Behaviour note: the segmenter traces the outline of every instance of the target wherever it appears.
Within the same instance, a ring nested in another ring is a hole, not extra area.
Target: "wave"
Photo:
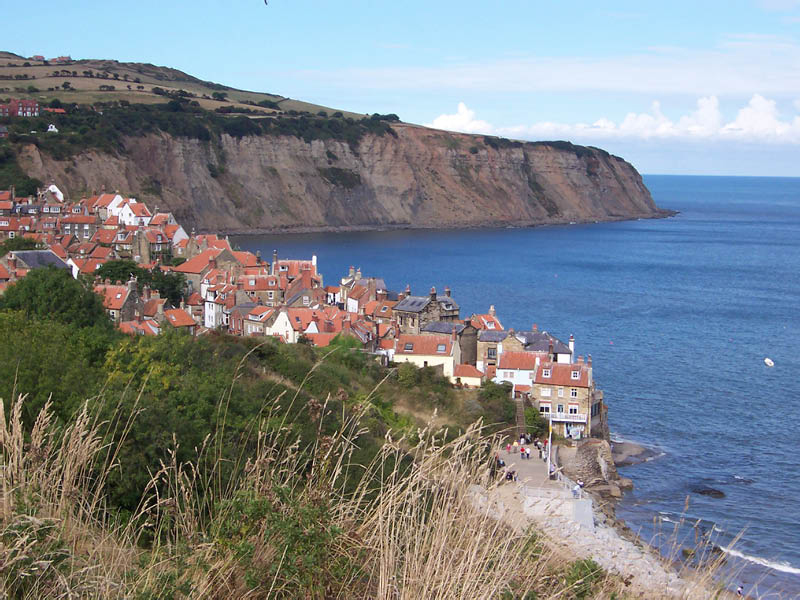
[[[731,548],[719,547],[723,552],[730,555],[768,568],[785,573],[800,575],[800,569],[784,562],[774,562],[764,558],[747,555],[737,550]]]

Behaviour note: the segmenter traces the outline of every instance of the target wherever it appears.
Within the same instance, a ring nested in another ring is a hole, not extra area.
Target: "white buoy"
[[[774,361],[768,357],[764,359],[764,363],[769,367],[774,367]]]

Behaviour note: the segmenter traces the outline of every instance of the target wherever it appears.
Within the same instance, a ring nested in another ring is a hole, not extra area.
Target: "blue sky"
[[[280,0],[242,0],[218,1],[57,2],[42,0],[35,11],[13,2],[6,10],[3,48],[24,55],[38,54],[148,62],[178,68],[194,75],[236,87],[274,93],[357,112],[395,112],[406,121],[462,131],[488,133],[523,139],[563,139],[600,146],[627,159],[644,173],[728,174],[800,176],[800,0],[743,0],[655,3],[619,1],[609,3],[545,0],[488,2],[436,0],[403,2]]]

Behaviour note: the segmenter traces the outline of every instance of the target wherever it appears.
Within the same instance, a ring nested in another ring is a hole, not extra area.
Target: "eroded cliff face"
[[[483,137],[449,133],[403,124],[392,124],[396,135],[365,136],[355,152],[347,143],[334,140],[306,142],[295,137],[266,136],[235,138],[225,135],[216,143],[156,134],[125,139],[125,152],[116,156],[90,151],[66,161],[56,161],[31,146],[24,149],[19,161],[28,174],[48,182],[54,179],[72,199],[105,189],[118,191],[172,212],[187,229],[233,232],[368,229],[390,227],[436,228],[508,225],[514,226],[655,217],[664,214],[655,205],[638,172],[629,163],[600,150],[562,145],[528,144],[495,148],[485,145]]]

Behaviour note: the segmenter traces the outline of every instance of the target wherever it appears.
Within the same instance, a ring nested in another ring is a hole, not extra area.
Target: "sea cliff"
[[[237,233],[402,228],[445,228],[534,225],[617,220],[666,216],[655,204],[639,173],[628,162],[599,149],[558,142],[520,143],[498,138],[452,133],[394,122],[388,135],[367,134],[355,145],[336,139],[305,141],[297,136],[231,136],[225,133],[212,142],[170,135],[162,132],[123,138],[121,151],[113,154],[91,148],[59,161],[32,144],[21,147],[19,162],[27,174],[45,181],[58,180],[72,198],[112,189],[124,190],[150,205],[169,210],[189,229]]]

